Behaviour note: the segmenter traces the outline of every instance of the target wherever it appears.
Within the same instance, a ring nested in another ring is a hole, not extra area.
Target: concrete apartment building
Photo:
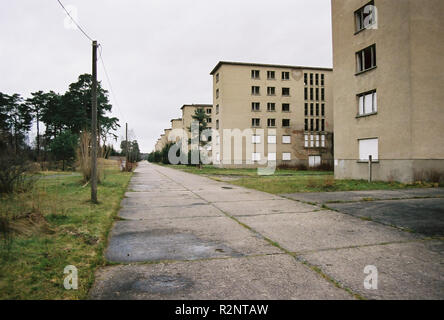
[[[207,123],[208,121],[208,127],[211,128],[212,126],[213,105],[209,104],[189,104],[191,105],[186,104],[188,105],[184,105],[181,107],[182,115],[182,128],[186,131],[188,132],[191,125],[191,123],[193,119],[192,117],[197,109],[202,108],[204,109],[206,113],[209,117]]]
[[[213,164],[223,167],[257,167],[263,161],[276,161],[277,165],[283,164],[294,165],[302,164],[316,166],[322,163],[332,163],[332,143],[333,121],[331,77],[333,69],[251,63],[219,62],[211,72],[213,79],[213,103],[214,107],[213,124],[221,136],[213,138]],[[234,141],[224,141],[224,129],[251,129],[253,133],[243,138],[242,151],[237,154],[234,149]],[[261,128],[265,131],[263,137],[259,137]]]
[[[211,104],[186,104],[181,107],[182,116],[181,118],[173,119],[171,121],[171,128],[164,130],[164,134],[162,134],[156,143],[155,147],[155,151],[161,151],[165,145],[169,142],[175,142],[168,139],[172,130],[177,129],[184,130],[188,135],[188,139],[190,138],[189,129],[193,120],[192,116],[194,115],[196,110],[200,108],[203,108],[209,117],[207,120],[208,124],[207,123],[208,128],[212,128],[212,120],[213,112]],[[181,138],[176,137],[176,142]]]
[[[369,155],[373,156],[373,180],[394,180],[406,182],[424,179],[431,170],[444,171],[444,139],[442,132],[444,125],[444,65],[443,61],[444,43],[444,24],[441,19],[444,12],[444,0],[374,0],[332,0],[334,68],[333,84],[334,98],[334,131],[335,179],[366,179],[368,175],[368,163]]]

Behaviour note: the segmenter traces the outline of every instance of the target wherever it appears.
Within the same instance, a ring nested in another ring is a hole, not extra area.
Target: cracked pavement
[[[96,281],[90,293],[92,299],[280,299],[444,299],[444,242],[442,238],[409,232],[358,216],[325,209],[319,206],[232,185],[165,167],[141,162],[134,175],[119,213],[122,220],[114,223],[105,255],[110,264],[96,271]],[[364,269],[369,264],[378,268],[378,290],[364,289]]]

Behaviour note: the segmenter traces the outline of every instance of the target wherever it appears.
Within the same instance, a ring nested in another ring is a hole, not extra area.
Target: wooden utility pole
[[[92,146],[91,155],[91,203],[98,204],[97,195],[97,41],[93,41],[92,46],[93,46],[92,61],[92,111],[91,134],[91,142]]]
[[[128,123],[126,123],[126,128],[125,145],[125,150],[126,160],[125,165],[126,163],[126,168],[128,168],[128,161],[129,157],[128,146]]]

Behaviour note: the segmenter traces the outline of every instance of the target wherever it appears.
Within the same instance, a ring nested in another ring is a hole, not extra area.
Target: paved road
[[[372,299],[444,299],[444,242],[404,231],[371,221],[257,191],[235,186],[168,168],[142,163],[136,171],[120,210],[121,221],[116,222],[111,233],[106,259],[113,264],[97,271],[95,284],[90,293],[91,299],[352,299],[360,297]],[[378,268],[378,290],[364,289],[364,269],[369,264]]]
[[[444,188],[416,188],[414,189],[386,190],[341,192],[305,193],[284,194],[284,197],[304,202],[322,204],[326,205],[329,208],[345,213],[366,219],[368,219],[392,226],[422,234],[423,236],[440,237],[444,237]]]

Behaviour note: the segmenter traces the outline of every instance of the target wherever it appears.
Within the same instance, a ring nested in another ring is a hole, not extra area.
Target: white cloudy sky
[[[77,18],[81,26],[103,46],[103,56],[119,106],[117,109],[113,96],[114,114],[122,120],[122,129],[118,134],[122,137],[125,120],[133,131],[144,153],[151,151],[159,135],[170,126],[170,119],[180,117],[180,107],[187,103],[212,103],[212,81],[209,73],[219,60],[332,67],[330,0],[124,0],[61,0],[65,6],[77,8]],[[91,72],[91,44],[79,31],[65,28],[66,15],[56,0],[1,0],[0,8],[0,91],[8,94],[19,93],[26,97],[32,92],[39,90],[62,92],[81,74]],[[105,88],[109,89],[101,66],[99,66],[99,78]]]

